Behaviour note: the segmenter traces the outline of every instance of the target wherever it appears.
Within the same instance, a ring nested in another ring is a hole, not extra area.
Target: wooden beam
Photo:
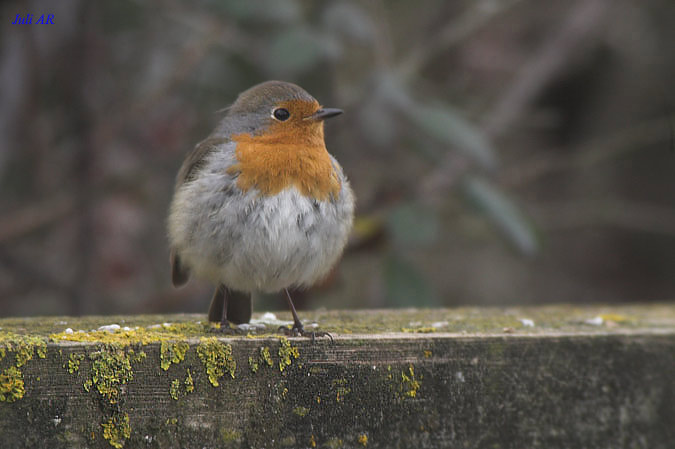
[[[308,312],[300,315],[309,326],[314,322],[333,335],[334,343],[327,339],[286,338],[274,333],[279,324],[268,316],[246,335],[222,336],[201,323],[203,315],[8,318],[0,319],[0,442],[2,447],[151,447],[161,448],[242,447],[447,448],[451,447],[498,448],[607,448],[626,447],[669,448],[675,437],[675,305],[666,304],[649,306],[410,310]],[[278,317],[291,320],[284,312]]]

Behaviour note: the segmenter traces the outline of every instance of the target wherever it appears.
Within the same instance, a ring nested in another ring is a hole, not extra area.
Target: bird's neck
[[[317,126],[312,132],[280,132],[257,136],[246,134],[239,134],[231,137],[236,144],[236,157],[238,161],[227,172],[238,174],[237,185],[243,192],[253,188],[257,188],[262,195],[274,195],[287,188],[294,187],[303,195],[318,200],[327,200],[330,196],[337,197],[340,189],[340,182],[324,143],[322,127]]]

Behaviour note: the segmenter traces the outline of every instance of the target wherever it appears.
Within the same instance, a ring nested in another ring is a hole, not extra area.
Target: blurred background
[[[301,308],[345,308],[660,301],[675,300],[675,4],[672,0],[540,2],[529,0],[402,1],[394,0],[134,1],[3,1],[0,25],[0,315],[95,314],[169,312],[206,312],[213,286],[192,280],[183,290],[171,288],[165,222],[175,176],[186,153],[212,130],[220,116],[215,112],[233,102],[239,92],[269,78],[299,83],[324,105],[344,109],[346,114],[327,123],[327,146],[349,175],[358,200],[355,230],[341,263],[326,281],[308,292],[295,292]],[[37,18],[52,13],[54,25],[11,25],[17,14]],[[286,309],[284,300],[270,296],[259,301],[255,310]]]

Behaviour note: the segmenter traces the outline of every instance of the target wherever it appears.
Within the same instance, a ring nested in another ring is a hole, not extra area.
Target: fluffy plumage
[[[213,133],[189,154],[179,172],[168,221],[169,236],[172,253],[172,279],[176,285],[186,282],[190,273],[219,285],[213,298],[215,304],[221,290],[227,296],[227,292],[275,292],[285,288],[310,286],[328,273],[341,254],[352,226],[354,203],[353,194],[339,164],[327,151],[324,143],[323,120],[312,118],[321,108],[317,101],[296,85],[273,81],[256,86],[242,93]],[[271,112],[281,106],[290,112],[290,118],[283,122],[274,119]],[[246,313],[239,311],[239,321],[248,321]]]

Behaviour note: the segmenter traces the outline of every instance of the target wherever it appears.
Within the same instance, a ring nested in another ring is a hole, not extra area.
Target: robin
[[[211,135],[195,147],[187,156],[178,174],[168,220],[173,286],[185,285],[191,275],[214,283],[216,287],[208,313],[209,322],[220,322],[220,329],[230,332],[229,323],[248,323],[252,313],[251,293],[256,292],[276,292],[284,290],[294,323],[288,333],[307,336],[288,292],[289,287],[308,287],[327,275],[343,251],[353,223],[354,196],[340,165],[327,151],[324,140],[324,120],[341,114],[342,110],[323,107],[301,87],[287,82],[267,81],[241,93]]]

